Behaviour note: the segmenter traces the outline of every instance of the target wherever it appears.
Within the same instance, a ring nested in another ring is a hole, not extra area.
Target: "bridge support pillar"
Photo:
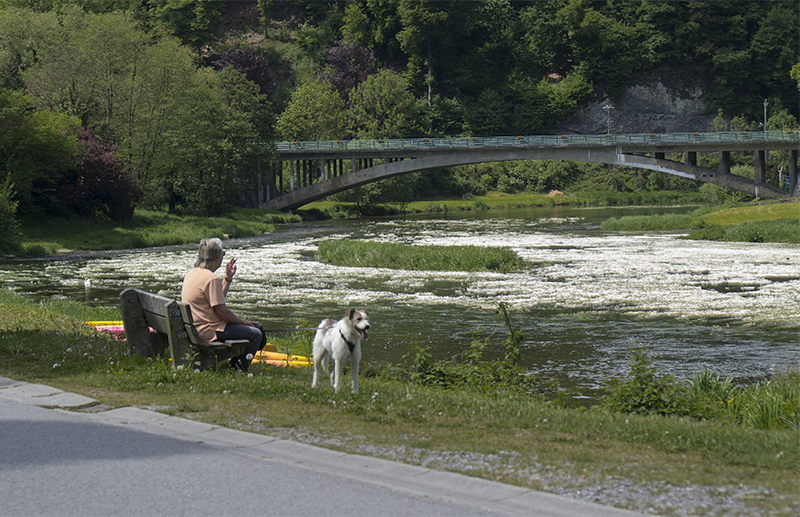
[[[754,180],[757,185],[765,183],[766,173],[766,151],[762,150],[756,151],[754,166]]]
[[[789,191],[792,195],[796,194],[797,188],[798,166],[797,162],[798,154],[798,150],[790,150],[789,155],[789,164],[788,168],[789,180]]]
[[[731,164],[730,151],[721,151],[720,156],[719,168],[718,169],[720,173],[725,174],[730,174]]]
[[[290,169],[290,191],[294,191],[295,189],[295,163],[294,159],[289,161]]]
[[[697,165],[697,152],[692,151],[688,151],[685,155],[685,163],[686,165],[695,166]]]
[[[655,159],[661,159],[661,160],[665,159],[665,153],[661,152],[655,152],[654,155]]]

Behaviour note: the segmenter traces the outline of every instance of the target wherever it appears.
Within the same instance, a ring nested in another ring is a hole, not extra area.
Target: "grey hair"
[[[224,252],[222,246],[222,241],[218,238],[202,239],[199,247],[198,258],[194,267],[210,269],[211,264],[223,258]]]

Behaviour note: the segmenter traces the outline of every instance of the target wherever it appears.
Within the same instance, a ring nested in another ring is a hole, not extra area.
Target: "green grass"
[[[207,218],[171,215],[165,212],[156,212],[137,209],[132,220],[127,222],[107,222],[81,219],[77,220],[52,220],[26,223],[22,227],[22,255],[32,256],[54,254],[65,251],[127,249],[196,243],[202,239],[211,237],[228,238],[250,237],[273,232],[277,223],[301,220],[297,215],[251,209],[238,209],[227,217]]]
[[[406,203],[388,203],[371,209],[371,215],[389,215],[405,213],[436,213],[459,212],[522,208],[530,207],[575,206],[586,204],[585,199],[570,195],[563,195],[551,196],[544,194],[509,194],[498,192],[491,192],[481,196],[469,196],[465,198],[436,198]],[[302,207],[298,212],[315,214],[325,217],[355,217],[357,213],[356,206],[331,200],[310,203]]]
[[[686,238],[700,240],[719,240],[731,242],[751,242],[800,243],[800,202],[784,202],[782,203],[767,203],[723,209],[706,207],[695,211],[690,214],[667,214],[648,216],[630,216],[618,218],[610,218],[602,223],[601,228],[605,231],[653,231],[676,230],[694,230]]]
[[[394,269],[440,271],[487,271],[506,272],[519,270],[529,264],[518,256],[515,252],[506,248],[473,246],[415,246],[402,244],[344,240],[321,242],[316,255],[320,260],[342,266],[387,268]]]
[[[446,386],[412,380],[420,364],[386,365],[363,363],[360,394],[334,393],[326,382],[318,391],[310,389],[311,371],[254,365],[251,377],[224,369],[199,372],[189,369],[174,370],[165,359],[135,360],[126,356],[123,343],[90,329],[68,313],[91,320],[109,317],[74,305],[30,304],[21,296],[0,289],[0,375],[41,383],[89,396],[111,406],[154,406],[166,413],[233,428],[299,440],[312,435],[315,443],[340,450],[426,464],[435,468],[456,468],[440,460],[448,456],[491,458],[489,466],[479,463],[463,467],[467,474],[538,489],[568,487],[627,480],[634,484],[664,483],[680,487],[692,484],[716,487],[721,491],[740,486],[774,491],[768,498],[748,499],[748,504],[779,515],[792,515],[800,501],[797,491],[800,439],[797,428],[762,430],[749,425],[667,416],[613,412],[600,407],[576,408],[553,399],[527,394],[530,384],[500,381],[494,387],[473,381]],[[788,386],[774,386],[779,393],[797,389],[797,378],[776,377],[773,383],[788,382]],[[306,346],[310,336],[300,332],[293,343],[278,343],[279,348]],[[486,373],[475,353],[464,358],[460,369],[471,364]],[[676,510],[656,505],[655,510],[664,515]]]

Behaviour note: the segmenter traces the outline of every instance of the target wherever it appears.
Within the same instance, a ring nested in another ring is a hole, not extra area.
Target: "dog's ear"
[[[354,310],[356,309],[348,309],[345,314],[351,320],[352,320],[356,311]]]

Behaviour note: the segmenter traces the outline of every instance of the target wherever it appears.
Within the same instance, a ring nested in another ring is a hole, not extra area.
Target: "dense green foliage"
[[[779,428],[800,429],[800,371],[780,372],[766,381],[744,386],[735,385],[730,377],[723,378],[706,369],[695,373],[688,383],[682,382],[670,375],[658,372],[643,347],[634,345],[631,349],[630,372],[626,378],[611,379],[607,386],[608,393],[603,400],[604,406],[617,412],[687,416],[698,419],[726,421],[762,429],[772,429]]]
[[[316,256],[321,260],[343,266],[438,271],[489,271],[506,272],[516,270],[525,266],[526,262],[513,251],[506,248],[475,246],[415,246],[396,243],[387,243],[345,240],[328,241],[320,242]]]
[[[767,128],[796,127],[798,4],[791,1],[677,1],[673,2],[569,0],[522,1],[340,0],[285,2],[254,0],[246,20],[241,18],[243,3],[214,0],[0,0],[0,115],[20,117],[24,124],[0,123],[3,140],[14,144],[0,159],[0,178],[9,194],[5,218],[37,218],[64,215],[116,218],[108,209],[92,214],[65,200],[37,206],[30,201],[54,188],[50,173],[81,161],[85,148],[74,145],[79,125],[93,133],[106,149],[116,149],[124,170],[126,198],[137,206],[198,215],[221,215],[234,206],[253,206],[263,163],[270,158],[269,142],[276,138],[290,140],[547,133],[588,99],[617,98],[634,79],[652,74],[673,79],[676,88],[701,87],[722,128],[756,129],[763,120],[763,100],[768,100]],[[499,191],[654,192],[697,189],[697,184],[652,171],[632,173],[615,167],[550,162],[491,165],[414,174],[379,187],[360,188],[342,197],[366,210],[378,203]],[[786,153],[771,152],[767,180],[775,184]],[[751,167],[748,156],[733,154],[733,164]],[[700,157],[701,164],[714,169],[716,157]]]

